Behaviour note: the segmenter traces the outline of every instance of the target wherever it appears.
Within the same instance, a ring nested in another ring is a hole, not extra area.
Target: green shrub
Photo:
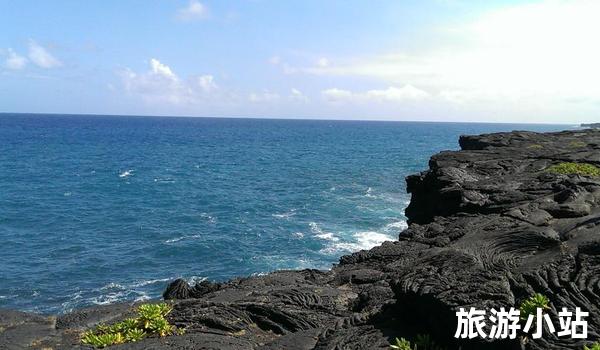
[[[443,348],[439,346],[435,343],[430,335],[426,334],[418,334],[414,341],[414,347],[409,340],[404,339],[406,338],[395,339],[395,343],[391,345],[391,349],[400,350],[443,350]]]
[[[596,177],[600,176],[600,169],[594,165],[586,163],[581,163],[565,162],[550,166],[546,171],[559,174],[574,175],[572,174],[592,177]]]
[[[130,329],[125,332],[125,340],[128,342],[133,342],[138,341],[142,339],[146,336],[146,332],[144,332],[144,330],[137,328],[132,328],[134,329]]]
[[[137,309],[137,318],[129,318],[112,325],[98,325],[95,330],[86,331],[82,334],[81,341],[84,344],[99,348],[103,348],[107,346],[138,341],[148,336],[157,336],[162,337],[175,334],[180,335],[184,333],[184,329],[171,325],[165,317],[172,309],[171,305],[164,303],[158,304],[146,304],[140,305]]]
[[[583,350],[600,350],[600,343],[595,343],[590,346],[592,347],[584,346]]]
[[[121,333],[104,333],[96,334],[93,332],[89,331],[84,333],[81,340],[83,344],[91,345],[98,348],[103,348],[112,345],[121,344],[125,342],[125,339]]]
[[[392,349],[399,350],[413,350],[410,342],[403,338],[398,339],[397,337],[395,340],[395,343],[390,346]]]
[[[532,296],[521,303],[520,310],[520,315],[521,319],[525,320],[531,315],[536,316],[538,307],[544,310],[549,309],[549,299],[545,296],[539,293],[537,293]]]

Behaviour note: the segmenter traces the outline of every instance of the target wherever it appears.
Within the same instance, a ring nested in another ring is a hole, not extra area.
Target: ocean
[[[179,277],[195,282],[205,279],[221,281],[240,276],[262,274],[278,269],[329,268],[340,256],[396,239],[406,224],[404,210],[410,199],[405,186],[404,176],[427,169],[428,158],[437,151],[458,149],[458,135],[516,130],[551,131],[573,128],[567,125],[538,125],[243,119],[54,115],[0,114],[0,288],[0,307],[45,313],[63,313],[79,307],[159,297],[169,281]]]

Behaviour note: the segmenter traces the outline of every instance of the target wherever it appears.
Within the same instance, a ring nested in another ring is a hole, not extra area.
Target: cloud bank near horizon
[[[111,64],[96,62],[89,52],[98,54],[98,50],[43,44],[33,39],[0,49],[0,57],[3,62],[0,74],[27,87],[44,77],[60,85],[69,78],[83,88],[96,89],[101,83],[106,91],[95,103],[106,108],[104,98],[119,100],[107,112],[172,114],[302,117],[312,116],[337,118],[508,121],[555,122],[575,123],[595,120],[600,110],[600,90],[596,87],[600,72],[596,67],[600,59],[600,48],[594,44],[600,25],[594,15],[600,12],[600,2],[587,0],[529,2],[507,6],[490,6],[479,10],[476,15],[457,21],[450,18],[435,19],[435,25],[423,28],[400,27],[380,45],[369,45],[369,40],[379,40],[372,34],[383,28],[374,19],[385,15],[375,11],[362,24],[368,40],[357,40],[355,47],[334,44],[339,34],[325,31],[323,42],[315,42],[313,47],[289,46],[288,35],[277,41],[277,30],[299,36],[295,28],[286,28],[262,9],[226,8],[219,4],[193,0],[171,7],[171,21],[154,40],[135,49],[119,45],[113,50],[128,51],[122,55],[110,55]],[[348,25],[342,12],[339,18],[322,19],[321,25]],[[293,14],[293,6],[280,5],[274,11],[284,18]],[[256,33],[259,19],[266,22],[262,36],[273,38],[267,41]],[[420,8],[410,9],[393,5],[400,19],[404,11],[426,11]],[[429,40],[421,40],[417,34],[414,40],[402,34],[421,32]],[[72,109],[67,103],[62,111],[85,112]],[[232,49],[243,55],[223,55]],[[110,74],[97,75],[98,66]],[[245,48],[245,41],[253,43]],[[458,6],[469,6],[457,1]]]

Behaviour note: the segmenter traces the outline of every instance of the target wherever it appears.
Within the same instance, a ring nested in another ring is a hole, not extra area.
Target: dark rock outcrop
[[[529,339],[524,349],[580,349],[600,336],[600,179],[574,175],[560,175],[545,171],[550,165],[562,162],[583,162],[600,165],[600,129],[545,134],[518,132],[460,137],[462,151],[438,153],[431,158],[429,170],[407,178],[408,190],[413,195],[406,212],[410,225],[395,242],[387,242],[375,248],[345,256],[329,271],[279,271],[266,275],[234,280],[220,284],[205,282],[190,287],[183,279],[172,282],[164,293],[165,299],[177,299],[169,321],[188,330],[185,335],[150,339],[114,347],[132,349],[388,349],[393,338],[429,334],[449,349],[521,349],[521,340],[488,341],[479,339],[460,341],[453,338],[456,327],[455,311],[461,307],[493,308],[518,306],[522,300],[536,292],[548,296],[551,302],[550,316],[556,321],[558,309],[580,307],[588,312],[588,341],[559,338],[546,332],[543,339]],[[0,349],[25,347],[76,348],[76,333],[101,321],[108,322],[125,317],[132,308],[126,305],[115,305],[104,308],[91,308],[54,318],[12,312],[0,312]]]

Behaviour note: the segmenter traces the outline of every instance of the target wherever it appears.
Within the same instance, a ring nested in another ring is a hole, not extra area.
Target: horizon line
[[[535,122],[526,123],[514,122],[490,121],[451,121],[429,120],[410,120],[376,119],[343,119],[323,117],[291,117],[291,118],[272,116],[263,116],[259,117],[253,116],[205,116],[183,115],[161,115],[139,114],[108,114],[86,113],[66,113],[44,112],[0,112],[0,116],[5,115],[35,115],[58,116],[72,116],[95,117],[118,117],[141,118],[193,118],[216,119],[241,119],[264,120],[286,120],[309,121],[337,121],[360,122],[396,122],[419,123],[434,123],[479,124],[535,125],[567,125],[581,127],[581,124],[591,124],[589,123],[567,123]]]

